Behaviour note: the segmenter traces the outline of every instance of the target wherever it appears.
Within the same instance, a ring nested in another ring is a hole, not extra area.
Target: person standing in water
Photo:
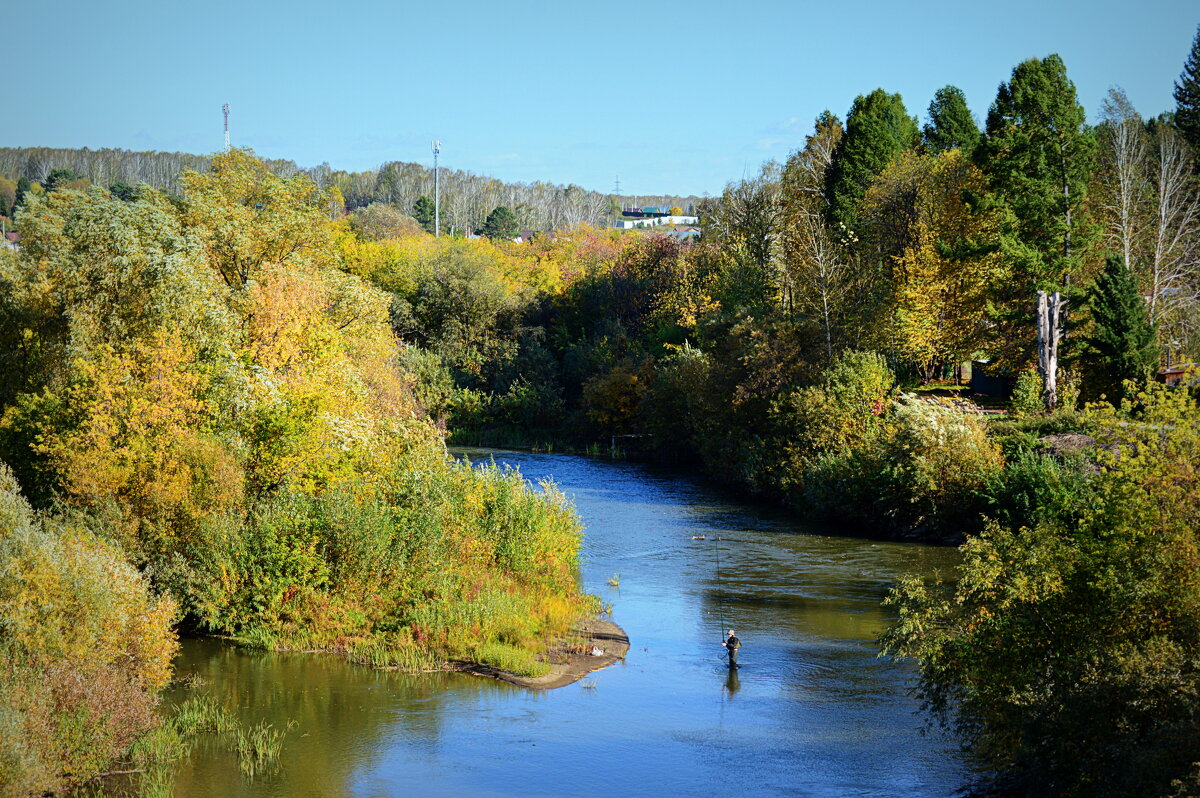
[[[730,628],[727,639],[721,645],[727,648],[729,669],[738,669],[738,651],[741,645],[740,641],[735,635],[735,631]]]

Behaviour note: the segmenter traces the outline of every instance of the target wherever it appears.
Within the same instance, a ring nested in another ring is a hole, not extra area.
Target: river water
[[[922,733],[923,721],[907,691],[915,678],[912,665],[878,658],[875,640],[889,618],[879,603],[900,573],[950,571],[958,558],[953,549],[840,536],[767,509],[749,505],[693,479],[639,465],[560,455],[458,450],[476,462],[493,456],[534,480],[550,476],[573,499],[586,527],[582,568],[584,588],[605,600],[632,643],[627,658],[578,684],[543,693],[458,674],[403,675],[354,666],[332,656],[247,652],[210,640],[185,640],[177,665],[180,675],[198,674],[205,686],[172,694],[171,701],[206,691],[234,710],[244,725],[295,722],[284,743],[279,772],[247,781],[227,746],[203,739],[175,775],[176,796],[549,796],[646,795],[949,796],[967,779],[967,767],[948,738]],[[740,671],[730,673],[724,663],[721,629],[733,627],[743,642]],[[619,573],[619,588],[607,583]]]

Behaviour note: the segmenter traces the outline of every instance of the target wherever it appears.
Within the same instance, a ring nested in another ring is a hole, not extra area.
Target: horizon
[[[11,30],[54,31],[50,57],[42,39],[17,38],[10,46],[10,63],[20,64],[21,110],[0,120],[0,141],[4,146],[212,153],[223,149],[222,103],[231,104],[231,142],[267,158],[360,173],[394,160],[432,167],[431,141],[442,140],[441,166],[516,183],[549,182],[612,195],[617,178],[623,195],[718,195],[725,186],[800,147],[817,114],[827,108],[843,119],[854,98],[878,87],[903,96],[908,112],[923,121],[935,90],[949,84],[961,87],[981,124],[999,86],[1024,59],[1060,53],[1092,122],[1109,87],[1121,86],[1144,118],[1173,109],[1172,93],[1200,18],[1193,3],[1158,1],[1132,15],[1114,1],[1047,6],[1026,0],[1008,5],[1000,18],[984,10],[929,2],[874,10],[800,9],[775,1],[738,11],[710,2],[630,24],[618,10],[599,15],[571,6],[528,4],[513,15],[483,3],[459,2],[449,12],[372,3],[333,15],[314,3],[263,5],[237,11],[241,25],[228,25],[226,15],[128,0],[104,8],[59,0],[11,9]],[[459,27],[437,26],[444,19],[458,20]]]

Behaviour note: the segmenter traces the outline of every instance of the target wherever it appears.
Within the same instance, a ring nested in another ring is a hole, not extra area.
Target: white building
[[[679,216],[658,216],[630,219],[619,219],[613,222],[613,227],[624,229],[650,228],[665,225],[698,225],[698,216],[677,215]]]

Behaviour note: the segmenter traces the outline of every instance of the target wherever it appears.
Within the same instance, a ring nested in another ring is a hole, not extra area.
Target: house
[[[667,231],[666,234],[681,241],[690,241],[697,240],[701,237],[702,231],[699,227],[689,226],[685,226]]]
[[[3,239],[0,239],[0,246],[2,246],[13,251],[17,251],[19,248],[19,243],[20,237],[18,233],[14,232],[5,232]]]
[[[1160,368],[1157,374],[1158,380],[1169,386],[1176,386],[1181,385],[1189,387],[1200,386],[1200,365],[1192,363],[1179,363],[1174,365]]]

